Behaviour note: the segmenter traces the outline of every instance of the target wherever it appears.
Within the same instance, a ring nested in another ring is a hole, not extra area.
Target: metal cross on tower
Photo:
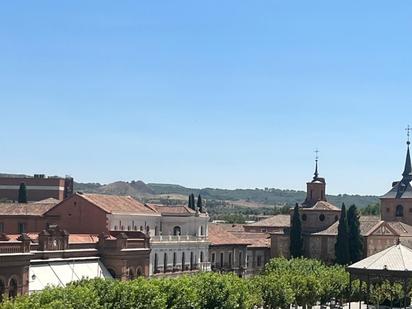
[[[409,124],[405,130],[407,131],[407,143],[409,146],[410,142],[410,133],[412,130],[412,129]]]

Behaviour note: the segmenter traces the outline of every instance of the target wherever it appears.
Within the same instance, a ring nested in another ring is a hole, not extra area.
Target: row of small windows
[[[179,226],[175,226],[173,229],[173,234],[174,236],[178,236],[182,235],[182,228]],[[134,225],[132,229],[130,225],[128,225],[127,228],[128,231],[134,230],[135,231],[139,231],[143,232],[144,230],[143,226],[140,226],[139,230],[138,227]],[[124,225],[121,225],[121,220],[119,226],[118,225],[115,225],[114,228],[115,231],[119,230],[119,228],[120,225],[120,230],[122,231],[126,230],[125,229]],[[200,234],[201,236],[205,235],[204,232],[204,228],[202,225],[200,228]],[[155,226],[155,235],[158,235],[158,228],[159,227]],[[149,233],[150,231],[150,227],[148,226],[146,226],[146,233]]]
[[[180,262],[181,262],[179,270],[183,271],[187,270],[191,270],[195,269],[197,265],[196,264],[194,258],[194,253],[190,251],[190,256],[189,265],[186,264],[186,259],[185,252],[182,252],[181,258]],[[178,270],[177,269],[178,261],[177,254],[175,251],[173,254],[172,263],[172,267],[170,270],[168,267],[168,254],[164,252],[163,259],[163,272],[174,271]],[[159,257],[157,253],[155,253],[154,258],[154,270],[153,268],[154,273],[158,273],[159,271]],[[204,254],[202,250],[200,253],[200,263],[204,263]]]
[[[319,220],[319,221],[323,222],[326,218],[324,214],[320,214],[318,218]],[[302,214],[301,219],[303,220],[301,221],[305,221],[307,220],[307,216],[306,214]],[[336,214],[335,218],[335,222],[339,220],[339,218]]]
[[[403,217],[404,215],[404,207],[401,205],[397,205],[395,211],[395,216],[398,217]],[[390,213],[390,208],[386,208],[387,213]],[[409,208],[409,212],[412,213],[412,208]]]
[[[224,252],[220,252],[218,264],[219,267],[223,267],[227,266],[227,267],[231,268],[233,264],[232,257],[232,253],[230,252],[227,253],[228,257],[228,261],[225,265]],[[259,256],[256,256],[256,266],[259,267],[263,266],[262,260],[262,256],[257,255]],[[212,265],[216,265],[217,263],[216,258],[216,254],[212,253],[211,257],[211,261]],[[242,252],[239,252],[238,259],[238,263],[237,263],[239,267],[242,267]],[[249,261],[250,257],[246,256],[246,267],[249,267]]]

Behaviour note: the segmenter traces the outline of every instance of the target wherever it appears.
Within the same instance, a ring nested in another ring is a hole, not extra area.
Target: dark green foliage
[[[312,306],[319,302],[324,305],[332,299],[340,299],[344,301],[348,299],[349,276],[343,266],[327,266],[320,261],[300,258],[288,260],[283,258],[277,258],[268,262],[262,274],[249,279],[242,279],[233,274],[223,274],[208,272],[190,276],[183,276],[175,278],[140,278],[130,281],[105,280],[101,279],[83,280],[73,283],[64,288],[48,288],[43,291],[27,296],[18,297],[14,300],[7,300],[0,305],[0,309],[38,309],[42,308],[97,309],[196,309],[244,309],[257,307],[262,308],[288,308],[292,305],[307,307]],[[353,281],[351,285],[355,288],[352,294],[352,301],[356,301],[360,294],[358,281]]]
[[[370,204],[366,207],[365,208],[361,208],[360,211],[361,215],[366,215],[379,216],[380,214],[380,204],[378,203],[374,204]]]
[[[342,265],[346,265],[350,263],[349,242],[349,238],[348,225],[346,209],[345,204],[342,204],[341,213],[339,221],[337,238],[335,246],[335,262]]]
[[[195,205],[195,198],[193,193],[189,195],[188,207],[193,210],[195,210],[196,206]]]
[[[296,204],[294,210],[291,224],[290,237],[290,251],[291,257],[301,257],[303,254],[303,243],[302,232],[301,223],[298,204]]]
[[[198,196],[197,202],[197,206],[198,210],[202,213],[205,211],[203,205],[202,199],[200,193]]]
[[[349,235],[349,246],[350,260],[352,264],[362,259],[363,255],[363,239],[360,232],[360,227],[359,216],[356,205],[353,205],[349,207],[347,214],[347,218]]]
[[[169,184],[160,184],[150,183],[146,185],[156,193],[154,194],[177,194],[188,195],[193,192],[195,194],[201,194],[203,199],[212,200],[224,200],[228,201],[247,200],[268,205],[282,205],[286,204],[292,206],[296,203],[302,202],[306,196],[306,192],[293,190],[284,190],[272,188],[239,189],[231,190],[227,189],[207,188],[198,189],[194,188],[187,188],[179,185]],[[338,195],[327,195],[328,201],[335,205],[339,205],[345,203],[349,205],[354,204],[361,208],[371,204],[379,202],[378,196],[367,196],[343,194]],[[78,190],[82,191],[80,185]]]
[[[27,203],[27,192],[26,185],[23,183],[21,183],[19,188],[18,195],[18,202],[21,203]]]

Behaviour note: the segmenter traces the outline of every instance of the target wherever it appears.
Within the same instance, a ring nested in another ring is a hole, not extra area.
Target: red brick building
[[[58,200],[62,200],[73,194],[73,178],[69,177],[64,178],[58,177],[46,177],[41,174],[31,177],[27,176],[23,177],[0,177],[0,200],[17,201],[18,197],[19,188],[21,184],[25,184],[26,188],[28,201],[38,201],[50,198],[54,198]]]

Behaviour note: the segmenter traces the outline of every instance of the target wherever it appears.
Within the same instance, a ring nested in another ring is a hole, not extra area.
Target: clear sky
[[[0,4],[0,172],[72,175],[77,181],[106,183],[117,180],[142,180],[146,182],[176,183],[194,187],[245,188],[266,187],[305,189],[305,182],[312,177],[315,147],[320,149],[320,174],[326,178],[329,193],[384,194],[389,188],[392,181],[400,178],[405,158],[405,128],[412,120],[412,1],[405,1],[166,1],[5,1]]]

